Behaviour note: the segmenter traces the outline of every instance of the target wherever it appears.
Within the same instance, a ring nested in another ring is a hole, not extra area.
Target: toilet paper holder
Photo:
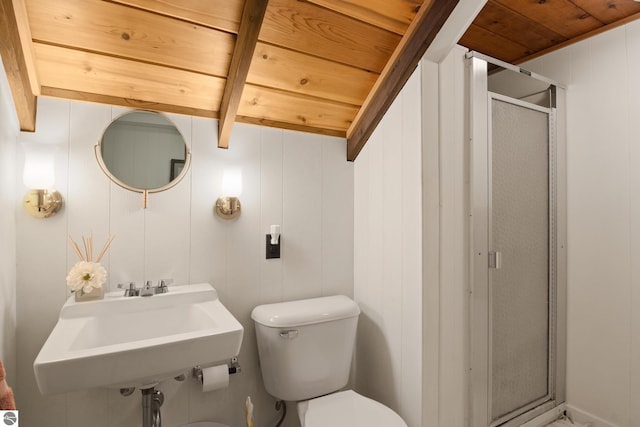
[[[241,367],[236,356],[229,360],[228,369],[229,374],[235,374],[241,372]],[[202,366],[198,365],[192,368],[192,377],[196,379],[201,383],[203,382],[203,373]]]

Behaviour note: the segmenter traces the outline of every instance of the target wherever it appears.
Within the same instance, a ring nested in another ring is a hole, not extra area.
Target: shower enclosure
[[[514,66],[472,52],[467,58],[470,83],[471,242],[470,361],[471,426],[476,427],[517,426],[564,402],[566,258],[565,190],[564,89],[550,80]]]

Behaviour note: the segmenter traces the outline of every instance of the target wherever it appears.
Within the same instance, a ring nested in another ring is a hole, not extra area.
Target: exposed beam
[[[317,127],[307,126],[262,118],[260,118],[238,115],[236,119],[237,123],[243,123],[262,126],[308,133],[342,138],[346,138],[346,132],[344,131]]]
[[[426,0],[410,25],[362,106],[347,133],[347,160],[354,161],[384,115],[412,73],[429,46],[452,12],[459,0]]]
[[[51,97],[110,105],[114,105],[137,109],[149,110],[170,113],[215,119],[219,118],[218,113],[211,110],[150,101],[93,93],[85,92],[77,90],[69,90],[47,86],[42,86],[41,91],[41,95]]]
[[[26,0],[14,0],[12,1],[16,18],[22,49],[26,64],[31,90],[36,97],[40,95],[40,84],[38,75],[31,31],[30,26],[31,25],[27,13]]]
[[[28,26],[27,22],[18,22],[18,17],[27,18],[20,10],[15,10],[13,0],[0,0],[0,34],[4,34],[0,39],[0,53],[11,91],[21,130],[26,131],[35,131],[36,113],[36,97],[33,92],[29,78],[27,58],[23,54],[20,32],[20,26]],[[20,7],[20,2],[15,6]]]
[[[246,0],[243,11],[236,42],[223,95],[219,113],[220,117],[218,131],[218,148],[228,148],[232,128],[235,121],[243,90],[256,46],[259,34],[266,11],[268,0]]]

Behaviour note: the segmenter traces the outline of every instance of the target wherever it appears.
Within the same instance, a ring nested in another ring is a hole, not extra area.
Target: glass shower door
[[[489,112],[490,117],[488,205],[489,209],[489,267],[488,271],[489,325],[489,385],[488,409],[492,426],[501,425],[529,410],[551,399],[551,389],[553,377],[550,328],[552,269],[551,260],[552,234],[550,230],[552,198],[550,192],[550,110],[491,93]]]

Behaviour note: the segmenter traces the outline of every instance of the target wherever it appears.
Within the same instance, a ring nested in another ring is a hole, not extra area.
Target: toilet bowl
[[[262,305],[255,308],[251,315],[255,325],[263,382],[268,393],[281,400],[298,402],[297,408],[301,427],[408,427],[399,415],[384,405],[350,390],[342,391],[348,382],[356,336],[357,322],[360,310],[357,304],[347,296],[334,296]]]
[[[395,427],[407,427],[407,425],[398,414],[381,403],[363,396],[351,390],[331,394],[310,400],[298,403],[298,411],[301,427],[370,427],[374,426]]]

